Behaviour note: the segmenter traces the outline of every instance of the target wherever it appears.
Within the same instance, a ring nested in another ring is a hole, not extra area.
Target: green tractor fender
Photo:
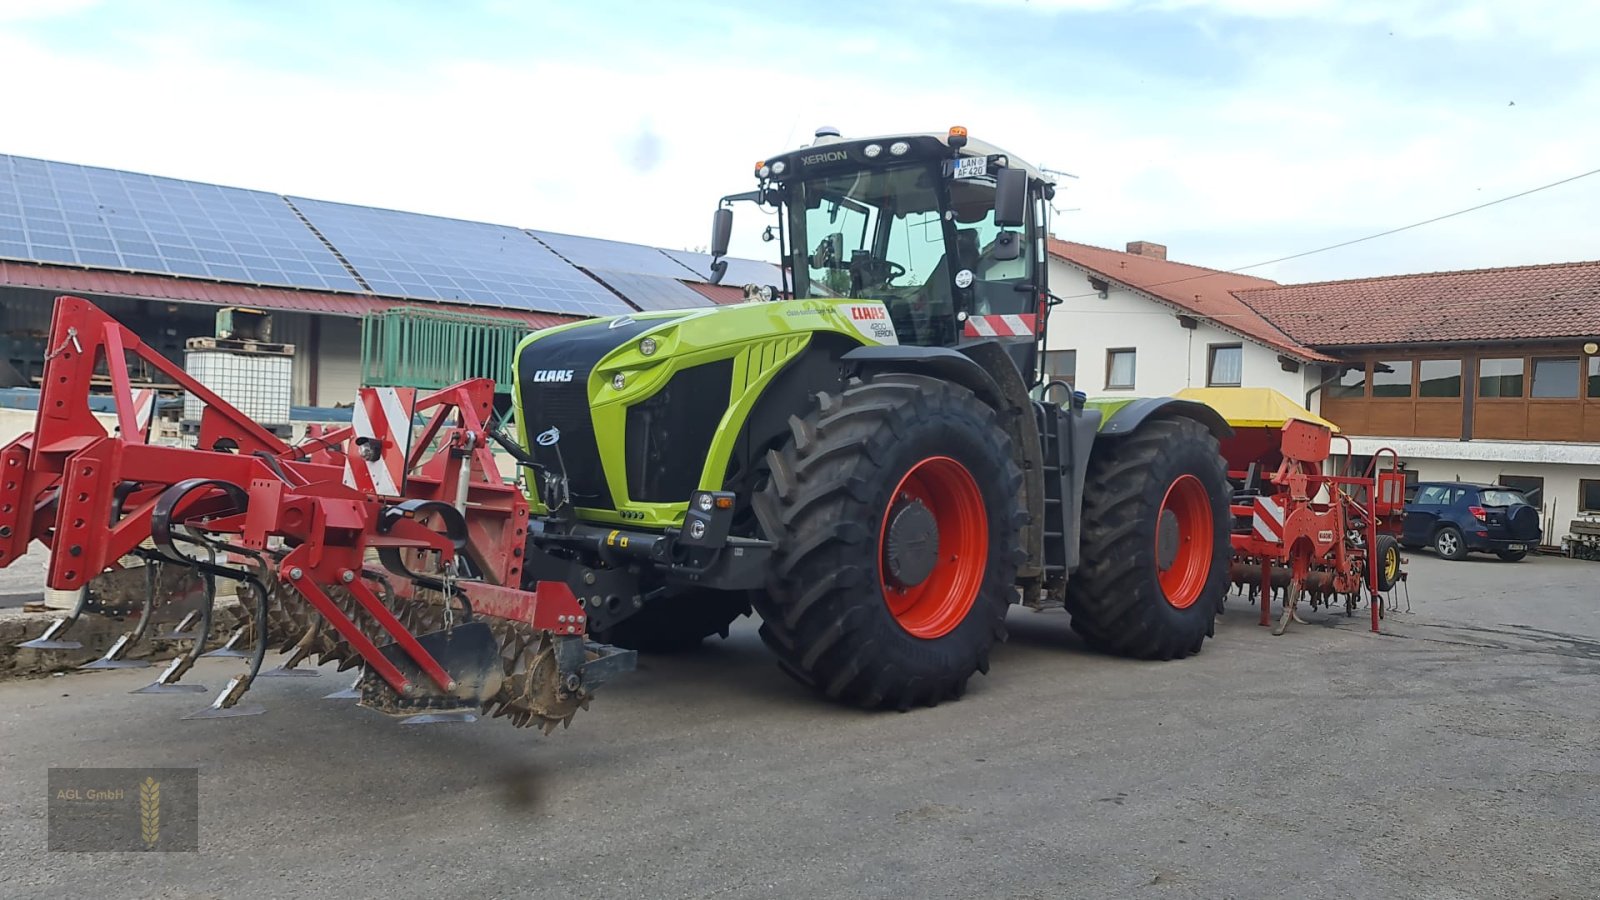
[[[1103,418],[1098,434],[1099,438],[1109,438],[1134,433],[1145,421],[1155,418],[1189,418],[1199,421],[1221,441],[1233,437],[1233,431],[1224,418],[1212,407],[1194,401],[1168,397],[1146,397],[1130,399],[1104,399],[1087,401],[1086,407],[1100,410]]]

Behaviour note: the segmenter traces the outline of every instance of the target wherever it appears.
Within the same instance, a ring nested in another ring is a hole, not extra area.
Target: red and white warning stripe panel
[[[1031,314],[1006,314],[996,315],[972,316],[966,320],[964,332],[967,337],[1033,337],[1035,333],[1036,316]]]
[[[377,387],[360,389],[352,418],[354,438],[348,446],[343,482],[349,487],[383,496],[398,497],[403,495],[407,459],[412,439],[412,424],[416,390],[412,388]]]
[[[141,438],[145,441],[149,440],[150,429],[156,408],[157,392],[152,389],[140,389],[133,392],[132,398],[133,402],[135,425]]]
[[[1255,498],[1252,526],[1255,538],[1267,541],[1282,542],[1286,510],[1280,498],[1269,496]]]

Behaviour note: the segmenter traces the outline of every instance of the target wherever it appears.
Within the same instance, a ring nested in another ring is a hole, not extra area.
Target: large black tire
[[[1466,557],[1468,551],[1461,531],[1453,525],[1444,525],[1437,530],[1432,541],[1436,554],[1442,559],[1450,561],[1457,561]]]
[[[1380,593],[1386,593],[1393,589],[1400,580],[1401,568],[1400,542],[1392,535],[1384,534],[1378,536],[1376,554],[1378,577],[1378,589]]]
[[[1524,559],[1528,554],[1527,550],[1514,551],[1510,550],[1497,551],[1497,555],[1501,560],[1509,562],[1518,562]]]
[[[791,419],[791,440],[769,456],[771,479],[754,504],[765,534],[778,545],[769,591],[753,598],[763,621],[762,635],[788,673],[834,700],[864,707],[906,709],[960,696],[974,671],[987,672],[991,645],[1004,637],[1004,615],[1016,596],[1015,573],[1024,556],[1018,538],[1026,517],[1017,500],[1021,479],[1008,439],[993,410],[959,385],[919,375],[890,373],[851,383],[841,395],[819,395],[817,408],[804,418]],[[924,512],[937,523],[933,531],[901,530]],[[889,606],[891,598],[903,608],[898,616]],[[954,554],[950,541],[967,549]]]
[[[1206,637],[1212,635],[1216,610],[1228,584],[1231,553],[1230,487],[1216,437],[1197,420],[1181,418],[1147,421],[1130,435],[1096,445],[1090,460],[1084,498],[1081,566],[1068,582],[1066,605],[1074,628],[1091,646],[1109,653],[1143,659],[1174,660],[1199,652]],[[1171,601],[1162,580],[1164,571],[1176,582]],[[1209,548],[1194,542],[1209,540]]]
[[[752,609],[747,595],[741,592],[703,590],[671,595],[655,600],[633,615],[609,628],[592,632],[592,637],[599,642],[648,653],[668,653],[685,651],[699,646],[705,638],[715,634],[727,638],[729,626],[741,616],[749,615]]]

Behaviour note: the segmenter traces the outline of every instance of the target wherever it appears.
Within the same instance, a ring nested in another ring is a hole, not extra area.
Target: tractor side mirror
[[[1025,223],[1027,200],[1027,174],[1023,169],[1008,167],[996,170],[996,181],[994,219],[995,224],[1001,228],[1022,227]]]
[[[714,257],[721,257],[727,255],[730,241],[733,221],[733,213],[731,209],[726,207],[719,207],[714,214],[711,243],[710,255]]]

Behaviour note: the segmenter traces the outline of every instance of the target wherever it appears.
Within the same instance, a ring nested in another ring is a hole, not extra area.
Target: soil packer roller
[[[202,583],[239,578],[258,653],[211,710],[235,710],[268,645],[362,669],[359,691],[365,706],[432,719],[484,710],[547,727],[568,720],[603,679],[631,667],[634,652],[689,647],[755,610],[764,640],[790,675],[841,703],[902,709],[960,696],[973,672],[986,671],[1010,604],[1067,609],[1074,629],[1098,649],[1146,659],[1176,659],[1201,650],[1228,583],[1230,486],[1218,442],[1232,432],[1209,406],[1168,397],[1087,402],[1066,383],[1043,384],[1039,354],[1051,305],[1045,244],[1052,182],[1038,169],[956,130],[851,140],[821,131],[813,145],[758,163],[756,190],[724,199],[713,221],[713,272],[723,271],[735,202],[754,202],[774,214],[785,284],[749,287],[744,305],[594,319],[532,333],[517,349],[514,437],[490,427],[492,384],[475,380],[424,396],[398,389],[362,389],[354,426],[288,446],[239,414],[83,300],[58,301],[37,428],[0,454],[0,566],[37,538],[51,548],[50,586],[83,591],[87,609],[116,581],[144,583],[128,554],[196,571]],[[164,448],[144,443],[121,360],[129,351],[144,356],[206,404],[197,448]],[[86,410],[95,369],[110,372],[122,427],[108,435]],[[486,444],[494,440],[526,470],[527,496],[507,484]],[[145,590],[136,631],[161,612],[166,593]],[[43,640],[66,640],[71,616]]]

